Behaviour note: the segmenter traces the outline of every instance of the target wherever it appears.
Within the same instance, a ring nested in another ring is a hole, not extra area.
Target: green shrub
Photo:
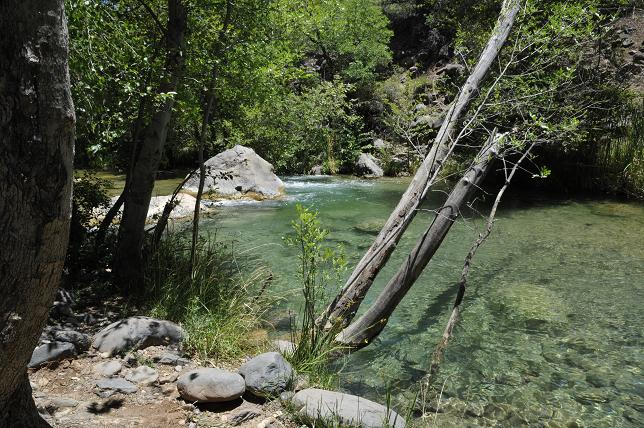
[[[299,273],[302,283],[302,291],[304,302],[299,321],[292,324],[292,334],[297,350],[289,357],[298,372],[307,374],[314,383],[328,386],[333,378],[328,369],[331,357],[339,349],[333,342],[335,331],[325,331],[323,327],[316,322],[318,316],[328,303],[329,298],[328,291],[334,289],[333,285],[338,283],[347,266],[342,247],[332,248],[324,245],[324,241],[329,232],[321,227],[317,212],[297,204],[297,219],[292,222],[294,233],[284,238],[288,245],[298,248],[300,252],[299,259],[300,264]]]

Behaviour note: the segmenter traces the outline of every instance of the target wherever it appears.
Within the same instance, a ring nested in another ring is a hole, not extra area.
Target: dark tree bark
[[[128,181],[129,185],[124,198],[124,213],[119,227],[117,248],[114,264],[116,281],[125,292],[139,292],[142,284],[143,264],[143,257],[142,253],[145,234],[145,224],[155,180],[167,135],[168,127],[175,101],[174,96],[165,96],[158,109],[152,116],[144,132],[140,150]],[[181,0],[168,0],[168,20],[165,38],[166,46],[166,60],[164,74],[157,93],[164,94],[176,92],[184,62],[183,48],[187,22],[187,9]]]
[[[498,151],[498,140],[494,132],[488,142],[481,150],[474,163],[454,187],[443,206],[439,209],[432,222],[418,240],[411,252],[368,310],[359,318],[338,334],[336,341],[346,347],[353,348],[360,348],[369,344],[382,330],[396,307],[420,275],[439,247],[452,226],[460,214],[460,210],[480,186],[488,172]]]
[[[59,282],[67,248],[71,210],[72,165],[75,118],[71,96],[68,66],[68,40],[63,0],[5,0],[0,3],[0,243],[0,279],[2,295],[0,302],[0,427],[44,427],[48,425],[39,415],[32,398],[26,367],[43,328]]]
[[[453,147],[455,131],[472,99],[478,95],[479,89],[496,57],[507,39],[520,6],[518,0],[504,0],[501,12],[494,30],[474,69],[468,78],[448,112],[430,151],[419,168],[405,193],[371,246],[357,265],[338,295],[320,318],[319,323],[324,324],[326,329],[344,328],[350,323],[376,277],[391,255],[404,232],[415,216],[416,212],[428,191],[435,181],[445,160]]]

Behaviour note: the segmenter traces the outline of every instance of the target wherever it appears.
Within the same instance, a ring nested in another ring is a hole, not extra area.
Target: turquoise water
[[[429,415],[422,421],[439,426],[468,426],[627,427],[644,426],[644,380],[642,375],[644,316],[644,205],[610,201],[556,199],[536,194],[508,195],[498,214],[495,231],[476,256],[460,322],[433,388],[419,398]],[[283,246],[281,237],[290,232],[290,223],[294,218],[296,201],[319,210],[322,223],[331,230],[330,241],[343,244],[351,267],[358,260],[406,187],[405,180],[388,179],[376,181],[322,177],[293,177],[285,180],[288,197],[285,201],[239,204],[219,207],[216,215],[205,221],[205,230],[238,240],[240,249],[255,255],[271,267],[276,277],[272,292],[284,298],[275,315],[278,319],[289,308],[296,311],[300,305],[296,274],[296,250]],[[387,389],[392,393],[392,406],[402,412],[414,398],[418,381],[425,375],[431,355],[448,318],[464,256],[485,222],[480,214],[492,198],[487,201],[480,201],[456,224],[419,281],[407,295],[376,342],[343,360],[340,388],[383,402]],[[420,212],[364,303],[365,308],[396,269],[420,231],[430,220],[430,212]],[[444,196],[438,192],[430,196],[427,208],[437,207]],[[439,406],[441,413],[429,410]]]

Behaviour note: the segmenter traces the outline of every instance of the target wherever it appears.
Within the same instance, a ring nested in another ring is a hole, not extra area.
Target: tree
[[[187,9],[181,0],[168,0],[168,19],[164,34],[166,57],[164,73],[158,88],[156,103],[157,108],[146,125],[136,158],[128,175],[128,185],[125,191],[123,216],[119,228],[117,249],[114,265],[117,283],[126,291],[136,291],[142,283],[143,261],[142,253],[145,233],[145,223],[154,185],[168,131],[168,127],[174,106],[176,94],[184,61],[183,49],[187,23]]]
[[[506,41],[520,7],[518,0],[505,0],[494,30],[480,56],[477,64],[463,86],[448,112],[431,149],[418,169],[411,183],[375,240],[357,265],[342,289],[321,318],[320,322],[326,324],[328,329],[343,328],[350,323],[370,287],[378,274],[389,258],[406,229],[414,217],[420,204],[437,177],[445,160],[453,150],[460,137],[455,135],[461,120],[472,100],[478,95],[481,86],[499,52]]]
[[[13,0],[0,3],[0,150],[0,234],[3,249],[0,255],[0,275],[3,295],[0,310],[0,426],[25,427],[49,426],[39,415],[32,398],[26,367],[44,325],[61,275],[68,238],[71,209],[72,165],[75,118],[71,94],[68,67],[68,40],[63,0]]]

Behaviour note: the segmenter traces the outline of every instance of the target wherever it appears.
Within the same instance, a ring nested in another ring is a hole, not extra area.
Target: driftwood
[[[457,140],[454,136],[457,127],[472,99],[478,95],[480,86],[485,79],[491,66],[508,37],[516,16],[520,7],[518,0],[505,0],[494,31],[480,57],[476,66],[461,89],[455,101],[451,106],[433,144],[432,148],[417,171],[411,183],[375,240],[360,261],[348,279],[343,288],[319,319],[318,323],[329,330],[342,329],[350,323],[363,299],[381,269],[385,265],[407,227],[411,222],[429,189],[436,180],[444,162],[451,152]]]
[[[454,187],[443,206],[437,212],[432,222],[418,240],[413,249],[402,264],[397,272],[390,280],[370,308],[359,318],[339,333],[336,337],[336,342],[349,348],[358,348],[363,347],[370,343],[382,330],[396,307],[420,275],[439,247],[460,213],[461,208],[472,196],[480,186],[490,169],[496,156],[499,151],[501,136],[496,134],[496,129],[479,153],[473,164]]]

